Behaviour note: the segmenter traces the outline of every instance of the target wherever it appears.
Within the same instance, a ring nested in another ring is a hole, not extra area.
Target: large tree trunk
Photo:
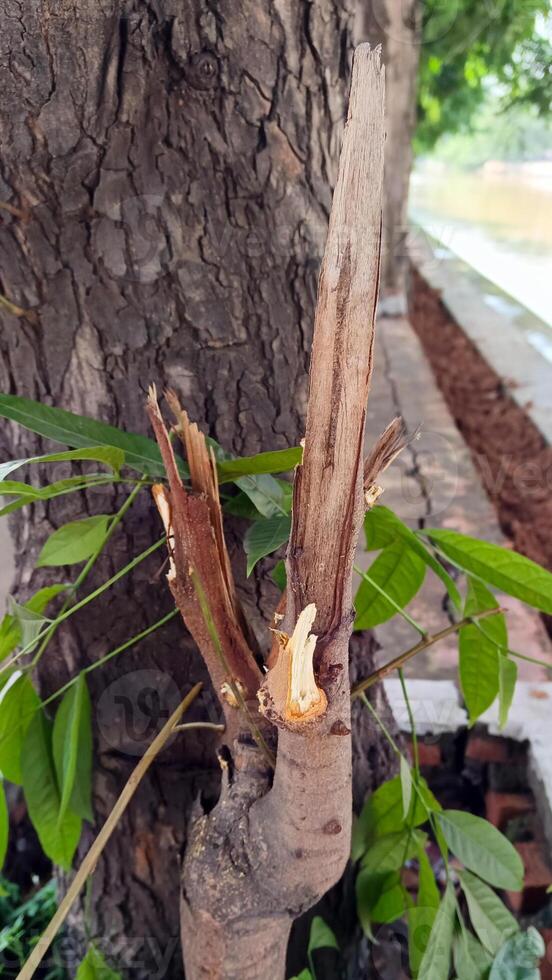
[[[1,293],[16,307],[2,309],[0,388],[145,432],[144,395],[149,382],[176,387],[189,413],[230,452],[247,453],[295,444],[303,433],[307,369],[316,281],[325,236],[345,112],[355,18],[355,0],[254,0],[118,1],[0,0],[5,54],[0,102],[3,142],[0,200],[13,208],[1,211],[0,244]],[[140,790],[94,875],[91,928],[130,977],[181,977],[178,911],[179,868],[188,812],[199,791],[214,803],[220,783],[211,735],[186,735],[169,748]],[[139,754],[178,697],[207,675],[193,644],[176,620],[90,677],[96,712],[95,812],[101,823]],[[170,596],[157,577],[161,559],[154,557],[59,632],[40,665],[40,685],[45,694],[170,608]],[[117,491],[98,490],[21,511],[12,522],[17,558],[17,591],[24,596],[44,581],[44,573],[30,578],[38,550],[49,530],[86,513],[111,512],[123,499]],[[149,544],[160,529],[146,494],[138,499],[87,583],[92,588]],[[231,555],[249,616],[266,648],[266,623],[277,596],[267,578],[244,583],[244,559],[236,537]],[[10,425],[2,433],[3,451],[15,457],[33,454],[39,443],[28,432]],[[216,715],[215,700],[207,684],[196,713]],[[72,925],[78,938],[81,922],[77,911]]]
[[[384,209],[384,236],[382,257],[380,314],[401,315],[407,311],[407,285],[408,257],[406,243],[408,228],[408,215],[407,210],[409,182],[412,163],[412,142],[416,121],[416,95],[421,36],[421,0],[367,0],[364,5],[363,29],[368,39],[382,44],[384,61],[386,65],[386,123],[387,135],[385,157]]]

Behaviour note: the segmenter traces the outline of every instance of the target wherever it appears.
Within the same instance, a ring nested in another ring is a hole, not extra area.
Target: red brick
[[[441,746],[437,743],[427,743],[422,740],[418,740],[418,752],[420,765],[427,768],[440,766],[442,762]],[[412,758],[412,742],[409,740],[410,754]]]
[[[540,972],[541,980],[552,980],[552,929],[541,929],[540,931],[545,943],[546,950],[545,955],[540,965]]]
[[[533,798],[530,794],[512,793],[503,793],[490,790],[485,795],[486,818],[496,827],[502,831],[510,820],[535,810],[535,803]]]
[[[470,734],[466,748],[465,757],[468,759],[486,763],[490,762],[499,763],[507,763],[510,758],[509,748],[507,742],[503,739],[498,737],[496,738],[489,736]]]
[[[506,897],[511,908],[515,913],[526,914],[538,911],[548,901],[547,889],[552,882],[552,870],[543,843],[536,841],[515,844],[515,846],[523,861],[525,871],[523,892],[506,892]]]

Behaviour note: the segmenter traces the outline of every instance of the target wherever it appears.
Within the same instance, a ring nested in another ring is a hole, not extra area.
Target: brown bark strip
[[[404,421],[400,415],[390,423],[376,442],[364,462],[364,496],[366,509],[371,509],[384,490],[376,483],[379,477],[393,462],[400,454],[418,435],[417,428],[412,435],[408,435]]]
[[[173,410],[178,413],[187,450],[192,482],[192,492],[186,489],[179,474],[173,449],[158,406],[155,390],[151,388],[147,409],[162,455],[169,483],[169,492],[161,486],[154,487],[154,496],[166,528],[171,562],[167,578],[177,606],[205,661],[215,690],[224,709],[227,729],[226,738],[231,742],[239,730],[247,727],[239,717],[234,699],[227,696],[228,686],[237,685],[250,712],[257,714],[256,694],[261,680],[261,673],[241,628],[239,607],[223,534],[215,463],[197,426],[192,426],[173,394],[169,397]],[[223,652],[222,658],[208,628],[193,579],[194,573],[199,578]]]
[[[311,364],[305,447],[294,490],[293,525],[287,561],[288,579],[286,625],[294,624],[301,610],[312,601],[317,607],[315,630],[325,637],[351,616],[351,572],[356,539],[363,512],[362,485],[362,452],[366,406],[373,360],[372,354],[381,242],[381,196],[383,160],[383,72],[379,66],[379,55],[363,44],[356,50],[349,109],[320,280]]]

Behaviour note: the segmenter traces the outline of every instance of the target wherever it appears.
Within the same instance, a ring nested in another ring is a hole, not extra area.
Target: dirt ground
[[[444,307],[437,292],[433,291],[417,272],[413,270],[410,309],[411,322],[421,341],[437,381],[457,425],[470,449],[484,485],[496,508],[502,530],[512,541],[514,548],[552,571],[552,449],[525,413],[510,396],[511,382],[498,376],[487,364]]]

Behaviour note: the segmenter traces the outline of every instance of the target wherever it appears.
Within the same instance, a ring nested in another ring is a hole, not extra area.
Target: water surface
[[[454,253],[552,327],[552,168],[543,167],[503,173],[486,171],[470,173],[417,171],[412,176],[410,196],[410,211],[412,219]]]

